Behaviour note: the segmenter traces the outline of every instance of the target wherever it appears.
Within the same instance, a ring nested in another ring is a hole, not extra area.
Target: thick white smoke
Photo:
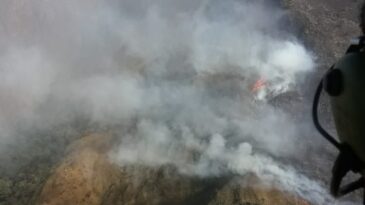
[[[182,174],[203,176],[219,176],[231,173],[238,174],[254,173],[270,184],[275,184],[284,190],[293,192],[320,204],[331,203],[328,194],[321,186],[296,172],[293,168],[282,165],[268,156],[286,157],[297,152],[298,134],[297,126],[290,115],[278,108],[270,105],[267,100],[280,94],[297,89],[297,82],[314,67],[312,56],[296,38],[283,28],[284,11],[276,7],[271,1],[257,0],[154,0],[57,1],[35,0],[3,0],[0,4],[0,137],[3,145],[17,141],[14,137],[20,128],[48,128],[80,117],[99,126],[124,126],[126,130],[120,133],[121,141],[110,154],[111,159],[121,166],[140,164],[151,166],[175,165]],[[257,92],[252,93],[252,87],[257,79],[263,79],[266,85]]]

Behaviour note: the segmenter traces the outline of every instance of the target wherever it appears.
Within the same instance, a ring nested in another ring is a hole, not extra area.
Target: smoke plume
[[[257,0],[179,0],[121,0],[89,1],[3,0],[0,4],[0,131],[0,153],[8,145],[17,141],[15,137],[20,130],[49,128],[78,119],[100,127],[124,127],[120,134],[120,142],[110,154],[110,159],[121,166],[136,164],[157,167],[164,165],[174,165],[182,174],[206,177],[233,174],[244,175],[248,173],[254,173],[270,185],[278,186],[284,190],[293,192],[320,204],[331,203],[331,199],[321,185],[298,173],[294,168],[275,161],[272,157],[287,157],[298,152],[298,142],[304,147],[306,143],[298,140],[298,125],[291,114],[278,107],[270,104],[270,100],[288,91],[299,92],[301,80],[314,68],[313,56],[285,25],[286,13],[271,1]],[[259,78],[266,84],[256,92],[252,92],[252,87]]]

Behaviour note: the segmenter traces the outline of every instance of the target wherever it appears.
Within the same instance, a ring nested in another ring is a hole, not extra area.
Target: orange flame
[[[267,83],[266,80],[265,80],[262,78],[261,78],[257,80],[253,85],[251,89],[251,92],[256,92],[266,87]]]

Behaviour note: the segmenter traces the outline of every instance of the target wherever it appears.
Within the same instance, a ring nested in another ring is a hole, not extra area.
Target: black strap
[[[340,143],[325,130],[321,125],[318,118],[318,106],[321,94],[323,87],[323,81],[322,79],[317,88],[314,99],[312,109],[312,115],[314,124],[316,128],[325,139],[327,140],[338,149],[340,150]]]

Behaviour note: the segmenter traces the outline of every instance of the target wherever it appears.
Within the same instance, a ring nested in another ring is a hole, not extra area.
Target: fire
[[[266,87],[267,85],[267,83],[265,79],[261,78],[257,80],[253,85],[251,89],[251,93],[252,91],[253,93],[258,91]]]

